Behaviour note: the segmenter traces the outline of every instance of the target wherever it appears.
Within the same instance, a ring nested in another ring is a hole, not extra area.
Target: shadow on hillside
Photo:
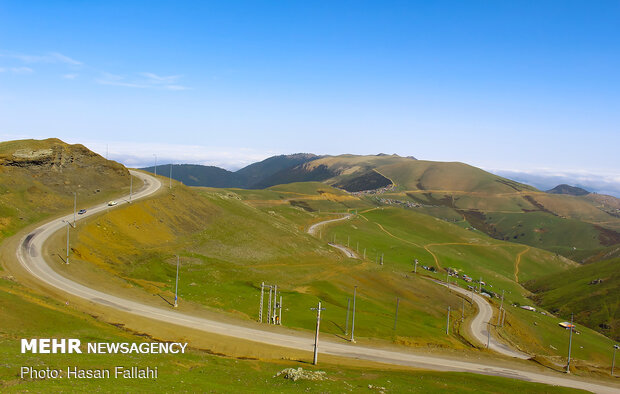
[[[157,296],[158,296],[164,301],[171,306],[174,306],[174,304],[169,301],[160,294],[157,294]]]

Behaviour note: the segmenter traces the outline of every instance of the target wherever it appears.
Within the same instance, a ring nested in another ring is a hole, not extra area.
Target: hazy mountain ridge
[[[282,183],[291,183],[289,182],[278,182],[277,174],[288,170],[299,165],[320,157],[313,154],[305,153],[274,156],[259,162],[251,164],[237,171],[230,171],[214,166],[194,165],[188,164],[172,165],[172,178],[190,186],[197,186],[227,188],[260,189]],[[170,164],[157,166],[157,173],[165,176],[170,174]],[[155,166],[140,169],[153,173],[155,172]],[[268,180],[274,176],[273,182]]]

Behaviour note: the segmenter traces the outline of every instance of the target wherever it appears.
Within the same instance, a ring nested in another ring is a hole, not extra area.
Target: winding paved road
[[[20,264],[38,280],[63,291],[101,305],[113,308],[140,316],[216,334],[240,338],[266,344],[308,351],[313,351],[313,337],[304,333],[279,333],[244,327],[189,315],[170,309],[155,307],[119,297],[86,287],[62,276],[52,269],[42,257],[42,248],[45,241],[54,233],[62,229],[66,224],[61,220],[72,220],[73,214],[43,224],[21,239],[16,253]],[[323,340],[320,346],[320,352],[324,354],[375,361],[385,363],[444,371],[457,371],[500,376],[582,389],[602,393],[619,393],[618,389],[591,382],[570,378],[560,374],[545,374],[512,368],[505,368],[477,362],[455,360],[429,355],[420,355],[403,351],[385,350],[329,340]],[[134,195],[132,201],[148,196],[158,190],[161,184],[155,177],[132,170],[133,175],[141,178],[145,183],[144,188]],[[90,209],[83,217],[111,208],[103,204]]]
[[[475,302],[478,308],[478,313],[471,323],[470,329],[476,340],[485,347],[488,340],[490,349],[507,356],[523,359],[527,359],[531,358],[529,355],[513,349],[507,345],[499,341],[488,333],[488,326],[493,314],[493,309],[487,300],[482,296],[454,285],[436,281],[436,282],[448,287],[452,290],[462,294],[474,302]]]

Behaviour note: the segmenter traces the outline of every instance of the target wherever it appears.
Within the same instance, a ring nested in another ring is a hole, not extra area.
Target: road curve
[[[529,355],[510,348],[508,345],[498,341],[495,337],[488,335],[488,325],[493,315],[493,310],[489,302],[482,296],[468,291],[457,286],[436,280],[432,280],[438,284],[446,286],[453,290],[470,298],[478,307],[478,313],[471,323],[470,328],[475,340],[485,348],[488,340],[490,349],[504,355],[521,359],[527,359],[531,358]],[[310,235],[315,235],[319,228],[323,225],[348,219],[353,215],[347,213],[345,216],[316,223],[309,227],[307,231]],[[344,246],[332,243],[329,243],[329,245],[342,251],[348,257],[356,258],[353,252]],[[388,232],[383,227],[379,224],[382,230]]]
[[[16,253],[18,260],[31,275],[40,281],[73,295],[101,305],[148,318],[216,334],[240,338],[261,343],[308,351],[312,351],[314,342],[312,337],[299,334],[280,333],[260,330],[188,315],[172,309],[167,309],[146,305],[89,288],[64,277],[52,269],[43,258],[42,249],[44,243],[51,235],[65,226],[64,220],[72,220],[73,214],[63,218],[54,220],[41,225],[21,239]],[[548,375],[529,371],[499,367],[482,363],[447,359],[440,357],[410,353],[403,351],[385,350],[329,340],[323,340],[320,347],[321,353],[399,365],[444,371],[457,371],[499,376],[582,389],[600,393],[618,393],[618,389],[598,384],[571,378],[558,374]],[[132,196],[132,201],[145,197],[155,192],[161,187],[161,183],[155,178],[149,175],[133,171],[133,175],[140,177],[145,183],[144,188]],[[111,208],[103,204],[90,209],[83,217]]]
[[[450,289],[463,295],[475,302],[478,308],[478,313],[472,321],[470,326],[472,334],[479,343],[486,347],[488,341],[490,349],[506,356],[524,359],[532,358],[529,355],[513,349],[507,345],[499,341],[488,333],[488,325],[493,315],[493,310],[489,302],[482,296],[454,285],[436,281],[436,282],[449,287]]]
[[[343,214],[343,217],[334,219],[327,220],[316,223],[312,225],[308,228],[307,233],[311,235],[316,235],[316,233],[320,227],[329,223],[331,223],[335,222],[349,219],[352,215],[350,214]]]
[[[335,222],[349,219],[353,215],[349,214],[344,214],[344,216],[340,218],[333,219],[327,220],[313,224],[308,228],[307,233],[311,235],[315,235],[319,228],[320,227],[326,224]],[[328,245],[339,250],[344,253],[346,257],[358,259],[359,257],[353,250],[343,245],[338,244],[329,242]]]

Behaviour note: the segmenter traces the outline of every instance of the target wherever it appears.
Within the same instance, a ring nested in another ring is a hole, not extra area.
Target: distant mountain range
[[[338,156],[322,156],[306,153],[274,156],[260,162],[254,163],[234,172],[217,167],[185,164],[179,165],[172,165],[172,178],[190,186],[197,186],[227,188],[262,189],[281,184],[315,181],[326,182],[342,189],[352,192],[374,189],[390,185],[392,181],[379,173],[376,168],[383,165],[405,162],[416,161],[414,157],[401,157],[397,155],[380,154],[373,156],[342,155]],[[171,164],[157,166],[157,173],[165,176],[170,174]],[[141,169],[154,173],[156,168],[152,166]]]
[[[254,163],[234,172],[213,166],[193,165],[189,164],[173,165],[169,164],[157,166],[157,174],[168,175],[172,167],[172,178],[179,181],[188,186],[202,186],[207,187],[230,188],[259,189],[287,182],[280,182],[278,174],[320,157],[314,154],[298,153],[297,154],[273,156],[260,162]],[[156,168],[152,166],[141,169],[154,173]]]

